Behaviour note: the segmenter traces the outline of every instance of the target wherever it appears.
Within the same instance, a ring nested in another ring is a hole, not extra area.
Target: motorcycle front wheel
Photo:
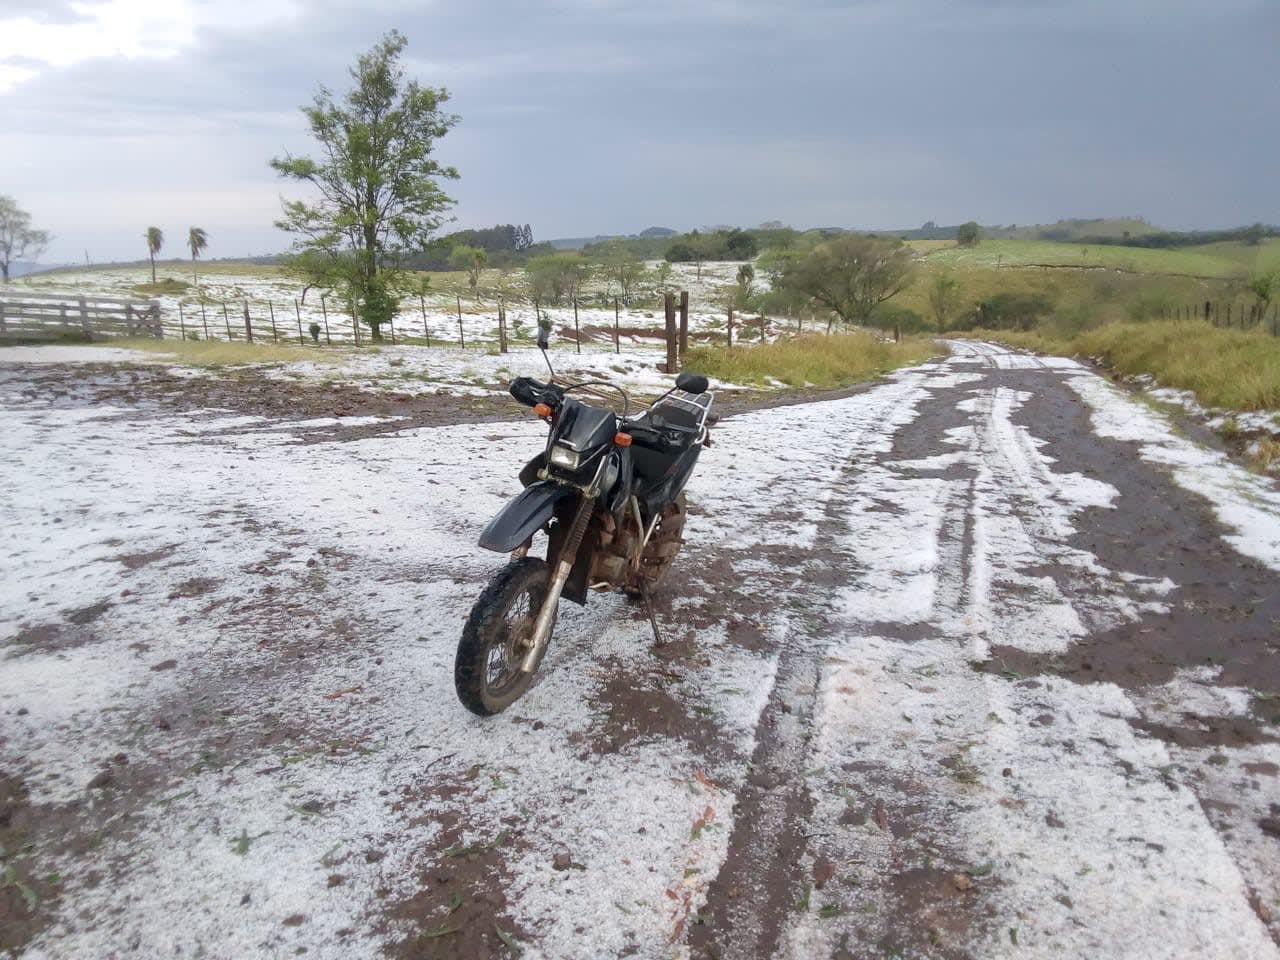
[[[513,561],[497,573],[475,603],[463,631],[455,662],[455,685],[458,697],[466,708],[482,717],[499,713],[522,696],[532,683],[533,674],[522,672],[518,667],[532,644],[534,623],[546,597],[551,577],[550,567],[544,560],[527,556]]]

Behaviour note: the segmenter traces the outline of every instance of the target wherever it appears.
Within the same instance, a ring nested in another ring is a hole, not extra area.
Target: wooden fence
[[[1184,320],[1200,319],[1219,327],[1261,331],[1280,337],[1280,302],[1270,304],[1206,301],[1163,311],[1162,318]]]
[[[96,296],[75,297],[26,291],[18,292],[0,291],[0,339],[29,340],[95,339],[105,337],[164,336],[159,304],[154,301],[134,301]]]

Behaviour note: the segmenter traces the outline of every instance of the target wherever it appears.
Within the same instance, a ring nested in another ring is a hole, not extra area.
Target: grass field
[[[908,338],[899,344],[884,341],[868,333],[849,333],[830,336],[810,335],[788,340],[734,347],[698,347],[686,353],[686,366],[715,378],[733,383],[765,385],[775,380],[793,387],[839,387],[866,380],[900,367],[922,362],[940,353],[938,346],[930,340]]]
[[[926,252],[926,259],[933,265],[962,269],[1042,266],[1057,267],[1100,268],[1146,274],[1158,274],[1213,278],[1226,278],[1246,274],[1260,264],[1280,260],[1280,240],[1272,239],[1252,248],[1238,242],[1168,250],[1132,247],[1015,240],[984,240],[975,247],[963,248],[953,245]]]

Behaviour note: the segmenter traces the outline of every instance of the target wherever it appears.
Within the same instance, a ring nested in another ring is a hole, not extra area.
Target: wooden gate
[[[134,301],[105,297],[39,293],[30,291],[0,290],[0,340],[56,340],[143,336],[161,338],[163,334],[159,303],[155,301]]]

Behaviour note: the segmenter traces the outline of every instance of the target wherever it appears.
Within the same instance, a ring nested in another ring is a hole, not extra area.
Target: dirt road
[[[541,682],[505,716],[484,722],[466,714],[452,696],[452,649],[470,604],[500,560],[472,546],[480,525],[516,487],[515,472],[539,439],[537,422],[329,421],[184,409],[120,391],[104,406],[98,377],[49,395],[20,367],[1,368],[0,574],[0,949],[17,956],[565,957],[1280,957],[1280,492],[1172,429],[1161,416],[1070,360],[1039,360],[982,344],[955,344],[956,354],[843,398],[737,415],[722,424],[694,482],[682,583],[662,597],[661,619],[673,641],[655,649],[641,611],[612,596],[564,612]]]

